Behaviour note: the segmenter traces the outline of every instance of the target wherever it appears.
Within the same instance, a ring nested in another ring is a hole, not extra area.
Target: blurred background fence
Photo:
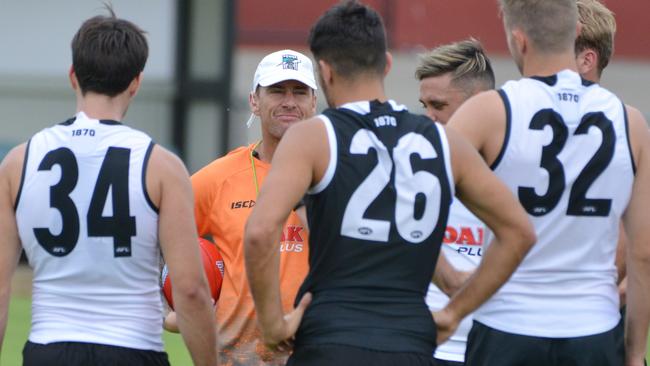
[[[116,15],[133,21],[147,31],[150,44],[150,54],[141,91],[127,114],[126,123],[152,135],[156,141],[180,154],[192,172],[234,147],[259,138],[259,128],[245,129],[248,112],[247,96],[257,62],[269,51],[291,47],[308,53],[306,41],[310,26],[324,10],[337,1],[333,0],[296,1],[292,0],[112,0]],[[99,0],[60,0],[48,2],[37,0],[0,0],[0,136],[0,158],[12,146],[29,138],[35,131],[68,118],[75,112],[75,101],[67,77],[71,62],[70,41],[83,20],[96,14],[107,14]],[[508,54],[496,0],[368,0],[384,17],[395,64],[386,82],[388,95],[416,111],[421,111],[417,98],[418,89],[413,74],[418,54],[434,46],[472,36],[480,40],[493,60],[498,83],[519,76]],[[650,12],[650,2],[646,0],[609,1],[605,4],[615,12],[618,24],[615,55],[603,78],[603,84],[621,96],[626,102],[639,108],[646,116],[650,115],[647,87],[650,83],[650,24],[641,18]],[[322,96],[319,100],[319,110],[325,107]]]

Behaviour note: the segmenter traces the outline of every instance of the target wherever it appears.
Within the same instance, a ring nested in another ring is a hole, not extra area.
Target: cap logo
[[[289,54],[285,54],[287,55],[282,55],[282,65],[283,69],[289,69],[293,70],[298,71],[298,64],[302,61],[299,61],[297,56]]]

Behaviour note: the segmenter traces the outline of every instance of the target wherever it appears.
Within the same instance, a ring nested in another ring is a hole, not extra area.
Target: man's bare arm
[[[458,291],[471,275],[474,271],[460,271],[455,268],[449,262],[441,250],[437,261],[432,281],[443,293],[450,297]]]
[[[22,172],[22,168],[25,152],[25,143],[11,150],[0,165],[0,250],[2,254],[0,257],[0,352],[2,346],[6,329],[8,317],[8,308],[11,292],[11,281],[19,260],[21,251],[21,246],[15,216],[14,205]]]
[[[216,365],[217,359],[216,325],[207,282],[201,260],[194,216],[192,191],[188,174],[183,164],[177,157],[156,145],[152,153],[147,171],[147,187],[153,202],[159,205],[159,237],[164,258],[169,269],[170,278],[174,285],[172,289],[178,325],[195,365]]]
[[[508,188],[490,171],[474,148],[453,130],[447,129],[451,153],[453,170],[456,183],[457,196],[467,208],[491,229],[495,237],[486,250],[480,265],[462,288],[452,298],[447,306],[441,311],[434,315],[440,331],[438,339],[439,343],[452,334],[459,321],[482,304],[504,284],[528,252],[536,240],[533,226],[524,210]]]
[[[621,220],[619,227],[619,238],[617,242],[616,253],[615,265],[617,270],[617,281],[619,297],[619,306],[622,308],[626,303],[626,291],[627,285],[626,274],[627,270],[626,265],[627,241],[627,236],[625,232],[625,228]]]
[[[279,263],[280,255],[278,245],[282,227],[291,211],[310,186],[325,169],[317,162],[320,157],[328,156],[329,150],[325,127],[319,119],[313,119],[293,126],[285,133],[273,157],[271,170],[266,178],[253,210],[246,224],[244,241],[246,270],[258,317],[258,322],[266,344],[273,347],[291,338],[297,329],[310,297],[303,298],[297,309],[289,314],[290,320],[286,321],[282,310],[279,283]]]
[[[623,217],[623,221],[628,239],[627,248],[627,306],[625,326],[626,360],[626,366],[643,365],[643,360],[646,354],[648,330],[650,326],[650,265],[650,222],[647,210],[650,205],[650,134],[645,120],[637,110],[628,107],[630,135],[633,154],[637,169],[629,205]]]

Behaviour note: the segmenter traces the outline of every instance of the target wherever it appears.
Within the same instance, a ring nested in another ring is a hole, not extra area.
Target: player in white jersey
[[[479,42],[473,39],[440,46],[421,56],[415,74],[420,86],[420,102],[426,110],[426,114],[433,120],[445,124],[460,105],[470,97],[482,91],[494,89],[495,79],[491,65]],[[441,252],[454,268],[464,271],[473,271],[480,262],[486,238],[486,226],[458,200],[454,199],[451,206]],[[444,343],[437,346],[434,356],[438,366],[463,366],[467,337],[473,321],[471,314],[463,319],[456,332]],[[437,286],[430,283],[426,298],[427,304],[431,310],[438,311],[448,303],[450,297],[461,284],[455,284],[452,277],[449,281],[436,281]]]
[[[584,79],[594,82],[599,83],[604,70],[608,65],[614,50],[614,38],[616,31],[616,22],[613,13],[602,3],[598,0],[578,0],[577,4],[581,29],[575,42],[576,59],[578,66],[578,71]],[[624,312],[626,286],[625,246],[626,240],[623,229],[621,230],[616,263],[618,272],[619,292],[622,311]],[[627,113],[640,115],[640,110],[626,104]]]
[[[517,196],[535,225],[538,241],[508,282],[475,315],[475,322],[469,336],[466,363],[470,365],[623,365],[643,365],[650,315],[650,246],[646,245],[650,235],[650,225],[644,211],[650,204],[650,135],[645,121],[639,115],[626,113],[624,105],[615,95],[595,84],[582,79],[577,72],[574,49],[577,27],[577,6],[574,0],[500,0],[510,50],[524,78],[506,83],[501,90],[482,93],[468,100],[452,117],[450,125],[467,137]],[[620,218],[624,221],[632,256],[627,257],[629,282],[626,354],[616,343],[616,327],[620,325],[614,260]]]
[[[109,7],[110,16],[97,16],[85,21],[72,40],[72,65],[69,76],[77,98],[77,113],[73,118],[37,133],[25,144],[19,145],[9,153],[0,166],[0,245],[3,254],[0,258],[0,344],[5,332],[11,280],[22,246],[33,269],[32,327],[23,352],[23,365],[169,365],[161,338],[163,313],[158,280],[161,248],[174,283],[174,298],[180,326],[195,364],[216,365],[216,332],[207,284],[202,268],[193,216],[193,200],[188,175],[181,161],[171,153],[154,144],[149,136],[120,123],[139,88],[148,53],[148,46],[142,31],[133,23],[117,18]]]

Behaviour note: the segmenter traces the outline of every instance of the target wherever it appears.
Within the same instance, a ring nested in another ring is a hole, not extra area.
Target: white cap
[[[259,85],[264,87],[288,80],[296,80],[317,91],[317,85],[315,80],[313,66],[311,60],[306,56],[298,52],[287,49],[271,53],[264,57],[259,63],[255,73],[252,88],[253,93]],[[249,128],[255,117],[253,113],[247,123]]]
[[[287,80],[296,80],[306,85],[315,90],[317,89],[312,63],[308,57],[298,52],[286,49],[272,53],[264,57],[258,65],[254,77],[252,91],[255,91],[258,85],[265,87],[280,82]]]

